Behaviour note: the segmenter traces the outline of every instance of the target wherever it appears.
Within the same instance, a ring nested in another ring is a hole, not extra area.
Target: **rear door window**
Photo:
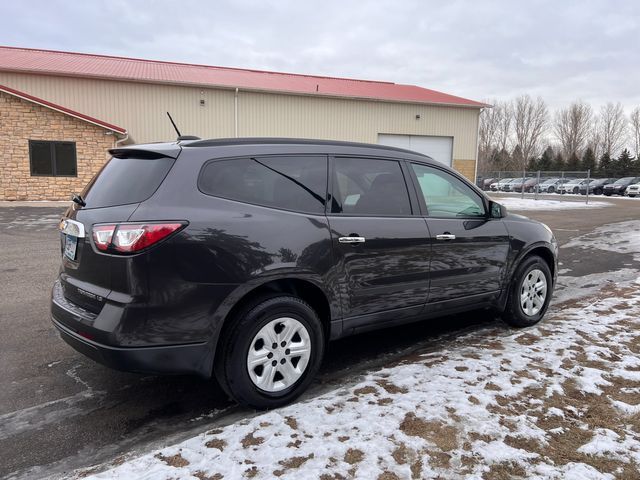
[[[282,156],[256,157],[211,161],[204,166],[199,178],[198,187],[203,193],[242,202],[283,209],[315,214],[322,214],[325,210],[327,182],[327,156],[295,156]]]
[[[82,196],[86,203],[86,208],[96,208],[114,206],[141,202],[147,200],[158,188],[176,160],[167,157],[150,159],[132,158],[119,158],[113,157],[84,189]]]
[[[377,159],[359,158],[336,158],[333,186],[333,192],[332,213],[348,214],[362,216],[404,216],[412,214],[408,192],[401,167],[398,161]]]

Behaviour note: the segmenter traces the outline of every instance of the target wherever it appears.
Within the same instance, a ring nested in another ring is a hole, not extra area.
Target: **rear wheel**
[[[504,321],[508,324],[515,327],[526,327],[531,326],[539,322],[545,314],[548,307],[552,292],[552,277],[548,264],[541,258],[537,256],[531,256],[524,259],[517,268],[510,286],[507,304],[502,316]]]
[[[220,341],[220,351],[216,361],[216,375],[225,390],[240,404],[259,409],[275,408],[289,403],[301,394],[313,379],[319,368],[324,352],[324,337],[322,325],[318,316],[311,306],[297,297],[281,295],[255,301],[236,316],[231,327]]]

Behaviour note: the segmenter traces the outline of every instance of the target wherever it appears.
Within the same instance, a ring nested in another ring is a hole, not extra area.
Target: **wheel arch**
[[[506,275],[507,280],[502,289],[502,293],[500,297],[500,308],[502,309],[506,304],[508,298],[509,290],[513,280],[513,277],[519,265],[528,258],[532,256],[537,256],[543,259],[550,269],[552,280],[552,284],[555,288],[557,273],[556,257],[553,252],[553,246],[545,242],[538,242],[521,251],[511,264],[507,276]]]
[[[280,278],[261,279],[262,281],[249,286],[245,285],[231,294],[214,315],[213,335],[211,340],[213,352],[213,364],[217,356],[218,344],[231,324],[235,315],[250,303],[261,297],[266,298],[271,295],[284,294],[289,294],[300,298],[309,304],[316,312],[320,318],[324,330],[325,342],[338,335],[341,325],[339,321],[340,315],[335,311],[339,308],[336,301],[332,302],[331,297],[317,282],[310,279],[293,276],[285,276]]]

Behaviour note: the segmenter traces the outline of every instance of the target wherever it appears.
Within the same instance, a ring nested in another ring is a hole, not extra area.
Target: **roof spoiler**
[[[109,152],[114,158],[129,158],[148,159],[171,158],[176,159],[181,151],[181,147],[176,144],[152,144],[148,145],[140,145],[133,147],[123,147],[110,149]]]

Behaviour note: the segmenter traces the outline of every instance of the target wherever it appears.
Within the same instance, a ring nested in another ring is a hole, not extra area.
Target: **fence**
[[[590,170],[584,171],[533,171],[521,170],[519,171],[500,171],[486,172],[476,178],[476,185],[486,191],[519,193],[523,199],[526,194],[533,194],[533,198],[538,199],[539,195],[558,193],[571,195],[576,194],[583,194],[588,205],[589,197],[595,192],[588,186],[593,179]]]

